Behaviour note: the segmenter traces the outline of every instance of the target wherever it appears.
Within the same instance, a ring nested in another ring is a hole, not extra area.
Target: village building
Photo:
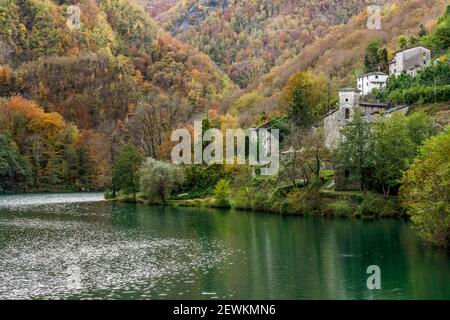
[[[425,47],[419,46],[407,49],[396,52],[394,58],[389,65],[389,69],[390,75],[394,75],[399,76],[404,70],[408,75],[415,76],[421,69],[428,67],[431,63],[431,51]]]
[[[397,112],[407,113],[410,108],[406,105],[393,105],[379,102],[365,101],[365,96],[369,94],[375,89],[383,90],[386,86],[387,79],[393,75],[399,76],[404,70],[409,75],[414,76],[421,70],[427,67],[433,63],[431,59],[431,51],[424,47],[418,46],[416,47],[396,52],[393,60],[389,65],[389,76],[381,72],[373,72],[364,74],[359,76],[357,82],[357,88],[343,88],[339,90],[339,104],[337,108],[329,112],[323,120],[325,146],[331,150],[336,148],[342,140],[342,130],[353,118],[357,110],[363,114],[363,120],[370,123],[376,121],[381,114],[388,117]],[[345,170],[336,170],[334,184],[336,189],[341,190],[359,188],[349,178],[349,173]]]
[[[385,88],[387,79],[388,79],[389,75],[385,73],[381,72],[372,72],[370,73],[366,73],[359,76],[357,82],[357,89],[361,91],[363,95],[367,95],[371,93],[374,89],[382,90]]]
[[[328,114],[326,116],[324,119],[324,124],[325,146],[330,149],[336,148],[338,144],[341,139],[341,131],[345,126],[351,120],[356,108],[359,104],[360,95],[361,91],[357,89],[351,88],[343,88],[339,90],[339,107]]]
[[[394,113],[399,112],[406,113],[409,109],[407,105],[403,105],[391,106],[393,105],[377,102],[370,102],[362,101],[361,91],[353,88],[344,88],[339,90],[339,107],[327,114],[324,120],[324,132],[325,146],[331,150],[337,148],[339,142],[343,139],[341,131],[353,118],[357,110],[363,114],[364,121],[371,123],[375,121],[382,114],[389,117]],[[358,189],[359,185],[350,179],[348,170],[335,170],[334,187],[338,190],[351,190]]]
[[[350,123],[357,109],[359,111],[363,114],[365,121],[372,122],[381,114],[383,114],[389,117],[395,112],[401,112],[406,113],[408,110],[408,106],[404,105],[400,105],[394,106],[386,103],[362,101],[361,91],[353,88],[343,88],[339,90],[339,107],[325,115],[324,122],[325,146],[330,149],[336,148],[342,138],[341,135],[341,131],[349,121]]]

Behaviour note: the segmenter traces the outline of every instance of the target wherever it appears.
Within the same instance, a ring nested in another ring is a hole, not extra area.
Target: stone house
[[[363,115],[366,122],[373,122],[381,113],[389,117],[396,112],[406,113],[408,110],[408,105],[400,105],[394,106],[386,103],[362,101],[361,91],[353,88],[343,88],[339,90],[339,107],[326,115],[323,120],[324,124],[325,146],[330,149],[336,148],[341,139],[341,131],[347,123],[351,121],[356,110],[359,110]]]
[[[390,62],[389,67],[390,75],[394,75],[399,76],[403,71],[412,76],[416,76],[417,72],[425,68],[431,64],[431,51],[425,47],[419,46],[407,49],[396,52],[394,59]]]
[[[341,139],[341,130],[351,119],[356,107],[359,103],[360,95],[360,91],[356,89],[352,88],[343,88],[339,90],[339,107],[326,115],[324,119],[324,130],[325,146],[330,149],[336,148],[338,144]]]
[[[323,120],[324,124],[325,145],[328,149],[332,150],[336,148],[342,139],[341,131],[347,123],[351,121],[356,111],[359,110],[363,114],[365,122],[374,122],[381,113],[389,117],[396,112],[406,113],[408,110],[408,106],[404,105],[394,106],[388,104],[376,102],[366,102],[361,99],[362,95],[360,90],[352,88],[343,88],[339,90],[339,107],[336,109],[328,113]],[[335,171],[335,188],[338,190],[350,190],[359,189],[359,184],[349,180],[349,174],[346,170]]]

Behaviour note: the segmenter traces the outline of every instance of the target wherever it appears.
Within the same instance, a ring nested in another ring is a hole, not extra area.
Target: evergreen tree
[[[400,49],[402,50],[406,49],[408,45],[408,41],[406,37],[402,35],[399,38],[398,42],[399,44]]]
[[[389,118],[382,117],[374,124],[373,133],[373,153],[374,161],[373,178],[381,188],[385,197],[389,195],[391,189],[399,184],[401,179],[403,170],[408,166],[409,162],[414,156],[414,143],[411,141],[404,115],[398,113]]]
[[[92,182],[93,168],[93,164],[90,158],[89,153],[87,149],[84,145],[80,145],[78,148],[78,177],[82,190],[91,188]]]
[[[356,110],[353,119],[343,128],[342,132],[343,138],[335,152],[334,159],[336,167],[342,170],[348,170],[350,173],[350,179],[359,181],[361,189],[365,191],[367,185],[366,176],[369,170],[373,165],[372,132],[370,126],[363,118],[362,113]]]
[[[421,23],[419,27],[420,29],[418,35],[419,37],[423,37],[427,35],[428,33],[424,25],[422,24]]]
[[[3,131],[0,135],[0,191],[8,190],[13,191],[18,190],[18,187],[26,187],[28,183],[28,178],[30,175],[30,165],[26,160],[19,152],[18,147],[15,142],[11,138],[9,132]]]
[[[388,72],[388,57],[387,50],[384,46],[383,48],[380,40],[375,40],[370,42],[366,49],[365,57],[364,62],[365,72],[380,71],[384,72]]]
[[[133,194],[133,197],[136,201],[136,193],[139,188],[139,179],[137,174],[143,159],[142,155],[138,151],[134,145],[129,143],[122,147],[122,149],[114,166],[113,171],[113,182],[116,187],[120,190],[126,194]]]
[[[304,89],[300,87],[296,87],[293,92],[291,100],[289,104],[288,112],[288,116],[295,126],[302,128],[308,128],[314,124],[315,119],[314,115],[312,111],[312,106],[309,105],[307,97]]]

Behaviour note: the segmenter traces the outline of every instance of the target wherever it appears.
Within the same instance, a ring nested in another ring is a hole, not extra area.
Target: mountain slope
[[[245,1],[239,0],[196,0],[178,1],[175,5],[173,1],[149,0],[137,0],[147,7],[150,14],[158,19],[165,29],[182,41],[191,44],[210,56],[230,77],[243,88],[267,72],[273,67],[280,64],[299,53],[305,46],[313,42],[318,37],[324,36],[330,27],[346,21],[352,16],[362,10],[366,5],[364,0],[350,0],[346,1],[328,0],[301,1],[283,0],[270,1],[264,0]],[[164,2],[168,7],[160,6]],[[161,8],[163,13],[156,9]]]
[[[122,145],[129,142],[135,144],[144,157],[170,158],[170,133],[218,103],[235,87],[207,56],[191,46],[180,42],[165,32],[139,7],[127,0],[83,0],[79,1],[21,0],[0,0],[0,142],[10,150],[6,161],[4,154],[0,155],[0,163],[7,163],[0,170],[0,191],[49,190],[90,190],[115,188],[111,173]],[[80,8],[81,26],[77,28],[77,8],[68,9],[74,2]]]
[[[151,87],[158,88],[162,93],[179,94],[186,98],[193,109],[207,109],[212,104],[216,103],[233,86],[226,76],[220,72],[209,58],[190,46],[180,42],[164,32],[138,7],[125,0],[85,0],[78,3],[81,11],[81,29],[69,29],[66,24],[68,15],[66,11],[71,1],[26,0],[0,0],[0,42],[5,49],[1,60],[15,69],[14,84],[11,89],[11,93],[17,93],[37,101],[48,110],[61,112],[65,119],[74,122],[83,127],[94,127],[104,116],[111,116],[115,119],[123,119],[129,109],[136,105],[141,93]]]
[[[382,13],[382,30],[368,30],[367,25],[368,12],[363,12],[351,19],[348,23],[334,27],[325,36],[308,46],[297,56],[274,68],[247,89],[229,98],[224,105],[224,109],[235,113],[234,105],[240,105],[239,113],[246,123],[250,123],[256,119],[261,112],[271,113],[284,110],[286,108],[281,99],[283,90],[291,77],[298,72],[312,69],[314,74],[322,73],[333,78],[337,86],[354,86],[358,72],[362,72],[365,50],[368,44],[375,39],[380,39],[392,52],[398,49],[398,38],[402,35],[408,36],[417,35],[420,30],[419,26],[422,24],[431,30],[437,19],[444,11],[447,1],[443,0],[412,0],[408,1],[396,1],[392,4],[384,7]]]

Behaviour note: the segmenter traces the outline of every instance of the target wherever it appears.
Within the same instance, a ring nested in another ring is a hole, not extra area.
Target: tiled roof
[[[388,74],[378,71],[374,72],[371,72],[363,74],[357,77],[360,78],[361,78],[373,75],[379,75],[388,76]]]

